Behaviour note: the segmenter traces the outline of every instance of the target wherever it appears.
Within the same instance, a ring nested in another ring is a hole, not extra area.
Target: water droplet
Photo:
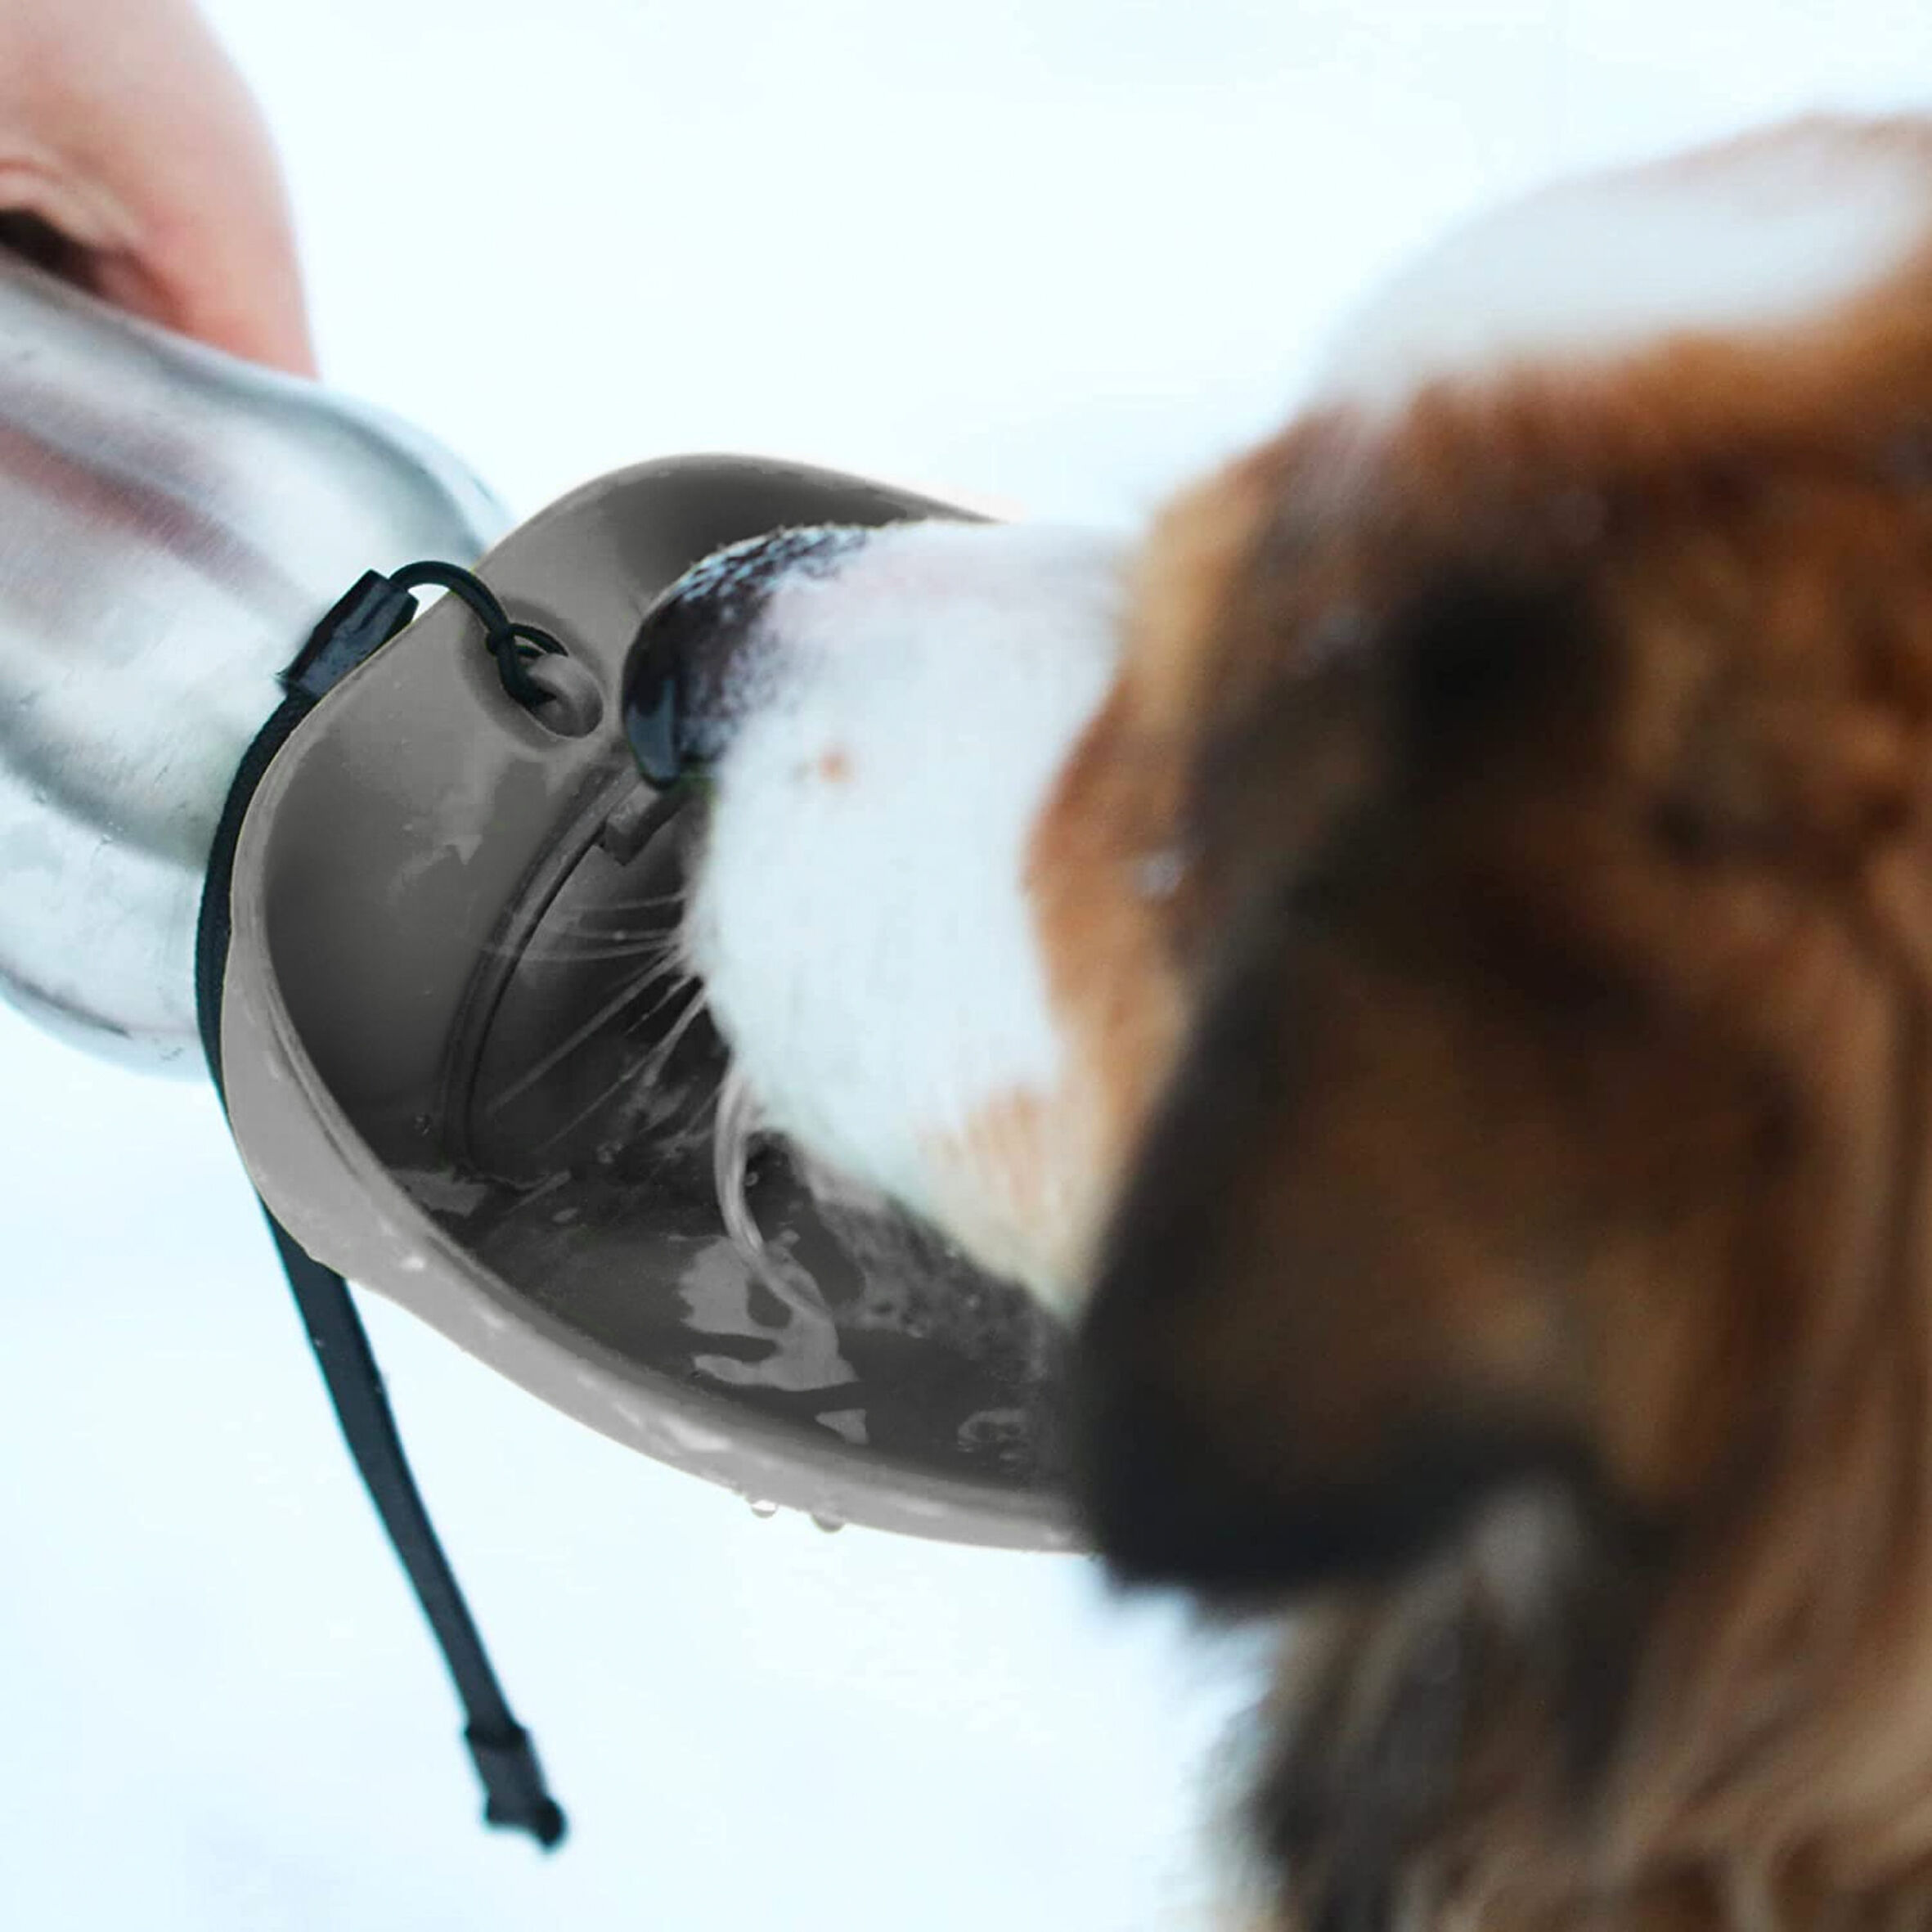
[[[775,1502],[767,1499],[753,1499],[749,1502],[749,1507],[753,1514],[762,1520],[768,1520],[775,1516],[779,1507]]]
[[[420,1137],[427,1137],[432,1132],[434,1123],[431,1115],[427,1112],[419,1112],[413,1117],[411,1124],[414,1132]]]
[[[828,1534],[837,1533],[847,1526],[843,1520],[836,1516],[814,1512],[810,1520],[815,1527]]]

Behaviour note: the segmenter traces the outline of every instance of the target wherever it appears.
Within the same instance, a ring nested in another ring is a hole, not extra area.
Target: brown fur
[[[1097,1172],[1099,1164],[1081,1152],[1092,1109],[1073,1094],[1058,1094],[1047,1099],[1031,1089],[1013,1086],[998,1093],[975,1112],[960,1130],[924,1134],[919,1149],[940,1183],[931,1216],[988,1269],[1015,1275],[1031,1265],[1062,1280],[1076,1277],[1081,1264],[1078,1251],[1059,1252],[1040,1240],[1038,1230],[1060,1231],[1064,1239],[1094,1211],[1061,1198],[1070,1177]],[[945,1176],[959,1176],[963,1184],[950,1196],[945,1191]]]
[[[1332,412],[1303,421],[1175,505],[1144,559],[1128,667],[1039,830],[1034,885],[1058,1000],[1080,1049],[1112,1203],[1078,1352],[1086,1498],[1103,1547],[1126,1575],[1179,1582],[1233,1607],[1315,1605],[1284,1657],[1256,1832],[1280,1867],[1281,1922],[1346,1932],[1404,1921],[1440,1928],[1893,1926],[1932,1918],[1932,267],[1924,261],[1839,314],[1772,340],[1678,343],[1591,374],[1558,371],[1424,393],[1391,425]],[[1176,891],[1137,883],[1158,852],[1185,860]],[[1896,124],[1842,137],[1918,143],[1932,134]]]

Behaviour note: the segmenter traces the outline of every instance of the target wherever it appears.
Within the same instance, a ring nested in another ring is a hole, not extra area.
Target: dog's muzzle
[[[1087,1195],[1069,1094],[1072,1063],[1034,901],[1030,854],[1059,776],[1117,673],[1126,540],[1116,533],[1049,525],[991,525],[937,520],[791,529],[721,550],[687,573],[647,612],[631,647],[622,694],[629,743],[645,777],[658,790],[702,775],[705,797],[679,925],[679,950],[732,1057],[734,1077],[765,1128],[828,1170],[931,1224],[984,1269],[1041,1287],[1058,1271],[1070,1203]]]

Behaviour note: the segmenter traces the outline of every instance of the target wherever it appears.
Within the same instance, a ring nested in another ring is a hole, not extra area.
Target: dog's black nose
[[[630,649],[623,678],[622,713],[626,731],[642,775],[660,789],[716,758],[755,681],[745,676],[747,652],[772,644],[762,622],[775,589],[793,573],[822,575],[868,533],[841,526],[787,529],[731,544],[705,558],[675,582],[646,612]]]
[[[625,730],[641,774],[650,784],[663,791],[676,783],[686,767],[680,737],[680,721],[683,709],[680,619],[669,617],[660,622],[661,605],[647,613],[631,648],[623,676],[622,711]]]

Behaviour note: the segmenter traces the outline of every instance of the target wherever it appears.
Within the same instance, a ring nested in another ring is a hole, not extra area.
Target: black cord
[[[494,657],[505,690],[519,703],[530,708],[550,701],[554,695],[531,678],[526,667],[528,660],[540,654],[566,655],[563,645],[548,631],[528,622],[513,622],[496,595],[474,573],[447,564],[424,560],[388,573],[389,583],[403,592],[426,586],[445,589],[466,604],[483,624],[486,645]]]
[[[362,1324],[344,1277],[308,1255],[263,1202],[262,1207],[348,1448],[438,1644],[465,1714],[464,1737],[485,1794],[487,1824],[526,1832],[547,1850],[561,1842],[567,1830],[564,1815],[550,1795],[532,1740],[514,1716],[417,1488]],[[370,572],[328,613],[283,676],[285,699],[250,744],[231,784],[210,853],[199,919],[195,968],[196,1005],[203,1047],[218,1099],[227,1108],[220,1036],[225,972],[231,933],[231,896],[236,848],[252,797],[281,748],[339,679],[407,627],[416,608],[403,579],[444,584],[481,614],[491,635],[508,640],[496,659],[516,662],[516,637],[531,627],[511,625],[492,593],[466,572],[425,563],[388,579]]]

